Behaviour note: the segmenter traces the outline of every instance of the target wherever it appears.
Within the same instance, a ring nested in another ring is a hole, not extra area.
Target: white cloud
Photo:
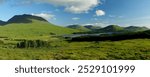
[[[47,20],[52,19],[56,19],[55,16],[55,15],[50,14],[46,13],[42,13],[36,14],[32,13],[31,15],[38,16],[43,18]]]
[[[101,2],[98,0],[45,0],[45,2],[49,2],[51,4],[58,6],[64,6],[65,7],[65,11],[71,12],[72,13],[83,13],[87,12],[94,7],[95,7]],[[42,1],[44,0],[40,0]]]
[[[104,16],[105,15],[105,11],[101,10],[96,10],[96,16]]]
[[[77,17],[73,17],[75,18],[72,18],[72,20],[79,20],[81,19]]]
[[[23,1],[27,1],[29,3],[33,2],[42,3],[46,3],[56,6],[60,6],[64,7],[64,10],[68,12],[79,14],[80,13],[86,13],[87,12],[101,3],[100,0],[21,0]]]
[[[50,4],[55,6],[59,6],[58,7],[60,6],[65,8],[64,9],[65,11],[77,14],[82,13],[88,13],[88,11],[97,6],[100,4],[102,4],[101,1],[102,0],[17,0],[15,4],[18,5],[23,5],[35,3],[40,3],[38,4],[43,3]],[[0,2],[6,1],[4,0],[0,0]]]

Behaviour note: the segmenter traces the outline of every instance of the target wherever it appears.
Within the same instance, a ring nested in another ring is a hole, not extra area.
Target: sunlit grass
[[[64,41],[54,41],[50,43],[51,45],[50,47],[46,48],[26,48],[22,49],[16,48],[0,48],[0,59],[32,59],[36,60],[43,59],[41,60],[50,59],[58,59],[62,60],[66,59],[77,60],[112,60],[116,59],[131,60],[138,60],[145,59],[143,60],[150,59],[150,39],[135,39],[133,40],[129,40],[110,42],[112,41],[100,42],[71,42],[71,43]]]

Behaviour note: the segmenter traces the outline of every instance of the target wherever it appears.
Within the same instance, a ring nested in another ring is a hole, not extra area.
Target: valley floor
[[[115,41],[93,42],[73,42],[61,41],[57,41],[51,42],[50,47],[46,48],[8,48],[0,47],[0,59],[5,60],[69,60],[67,59],[72,60],[150,60],[150,39],[135,39],[131,40]]]

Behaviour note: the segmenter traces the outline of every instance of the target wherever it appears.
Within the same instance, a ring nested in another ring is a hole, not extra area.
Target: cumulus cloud
[[[96,10],[96,16],[104,16],[105,15],[105,11],[101,10]]]
[[[42,1],[43,2],[44,1],[57,6],[64,6],[66,12],[67,11],[73,13],[83,13],[87,12],[94,7],[95,7],[101,2],[98,0],[39,0],[37,1]]]
[[[64,10],[68,12],[75,13],[75,14],[86,13],[93,8],[99,5],[99,4],[103,4],[101,2],[101,0],[16,0],[16,3],[14,4],[19,5],[23,5],[35,3],[40,3],[38,4],[43,3],[50,4],[58,7],[61,6],[59,7],[64,7]],[[1,3],[6,0],[0,0],[0,4]]]
[[[32,13],[31,15],[38,16],[43,18],[47,20],[52,19],[56,19],[55,16],[55,15],[50,14],[46,13],[42,13],[36,14]]]
[[[77,17],[73,17],[75,18],[72,18],[72,20],[79,20],[81,19]]]
[[[40,3],[46,3],[56,6],[60,6],[64,7],[64,10],[68,12],[79,14],[80,13],[85,13],[92,9],[93,8],[100,4],[100,0],[22,0],[20,1],[25,1],[25,3],[29,3],[33,2]]]

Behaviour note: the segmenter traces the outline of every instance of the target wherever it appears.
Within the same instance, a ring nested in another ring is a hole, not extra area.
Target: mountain
[[[108,26],[98,30],[100,32],[114,32],[123,31],[124,29],[124,28],[117,25],[110,25]]]
[[[128,27],[127,28],[126,26],[125,31],[134,31],[135,32],[140,31],[144,31],[149,29],[145,27],[143,27],[131,26]]]
[[[135,26],[123,27],[116,25],[111,25],[107,26],[103,28],[93,31],[91,32],[95,33],[106,32],[136,32],[150,30],[146,27],[139,27]]]
[[[31,15],[25,14],[21,15],[16,15],[7,21],[7,23],[31,23],[33,21],[31,20],[36,20],[48,22],[48,21],[41,17]]]
[[[75,29],[81,31],[89,31],[91,30],[85,27],[80,25],[70,25],[66,27],[68,28]]]
[[[4,24],[6,25],[0,27],[0,36],[3,36],[13,38],[29,38],[33,39],[34,38],[36,39],[40,37],[41,39],[41,37],[45,38],[45,36],[65,34],[70,34],[76,32],[78,32],[78,30],[68,28],[55,25],[47,21],[41,17],[35,16],[25,14],[23,15],[17,15],[13,17],[9,20],[7,21],[9,22],[5,22],[8,24]]]
[[[100,26],[88,25],[83,26],[79,25],[70,25],[66,27],[69,28],[74,29],[84,32],[89,32],[94,31],[102,28]]]
[[[6,22],[0,20],[0,26],[4,25]]]
[[[101,27],[99,26],[90,25],[86,25],[83,27],[90,29],[90,30],[94,30],[101,29]]]

